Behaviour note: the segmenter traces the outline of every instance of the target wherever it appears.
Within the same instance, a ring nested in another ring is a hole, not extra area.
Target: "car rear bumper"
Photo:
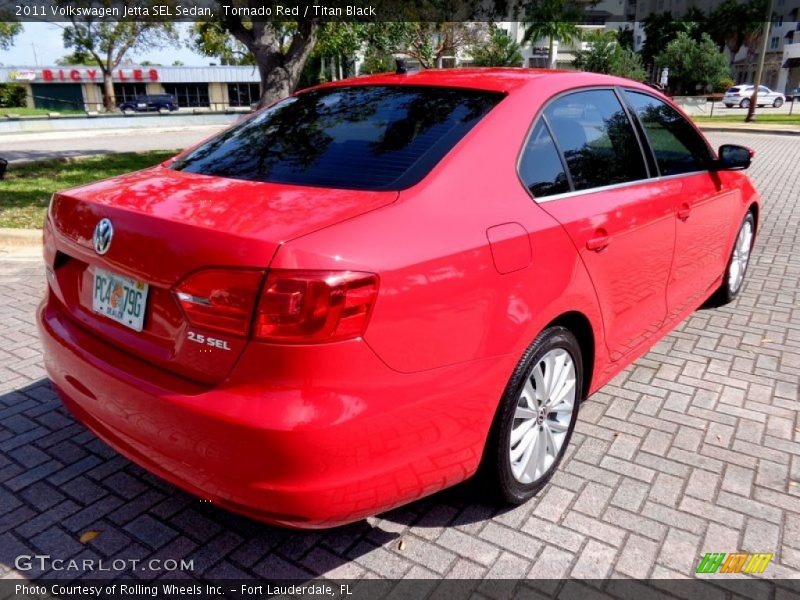
[[[431,493],[465,479],[475,472],[505,379],[506,360],[472,362],[414,374],[402,374],[388,368],[362,340],[314,346],[285,347],[251,343],[227,381],[213,388],[203,387],[134,358],[90,334],[69,319],[56,299],[41,304],[38,315],[47,371],[66,407],[88,428],[122,454],[166,480],[209,502],[266,522],[301,528],[327,527],[357,520]]]

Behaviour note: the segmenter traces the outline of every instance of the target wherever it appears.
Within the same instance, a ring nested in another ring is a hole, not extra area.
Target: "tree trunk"
[[[278,63],[279,62],[274,55],[267,57],[260,56],[256,53],[256,60],[259,71],[261,82],[262,93],[259,101],[258,108],[262,108],[271,104],[280,99],[290,95],[293,90],[296,80],[292,80],[290,73]]]
[[[116,102],[113,84],[112,72],[106,69],[102,69],[103,73],[103,99],[105,110],[108,112],[114,112],[116,109]]]
[[[282,46],[283,41],[272,23],[254,22],[252,30],[240,29],[231,30],[235,37],[247,45],[253,54],[260,74],[262,93],[258,107],[263,108],[292,93],[296,88],[304,67],[315,44],[318,25],[316,21],[301,21],[287,49]]]

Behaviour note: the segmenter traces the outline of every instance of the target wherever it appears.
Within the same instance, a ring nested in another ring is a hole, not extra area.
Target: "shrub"
[[[9,83],[7,84],[0,84],[0,107],[6,108],[21,107],[26,107],[26,92],[24,86],[14,83]]]

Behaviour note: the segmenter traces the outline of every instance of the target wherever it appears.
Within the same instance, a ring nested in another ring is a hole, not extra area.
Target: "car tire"
[[[781,98],[776,98],[772,105],[772,106],[776,108],[780,108],[784,103],[784,100]]]
[[[582,396],[583,370],[581,349],[574,335],[565,327],[555,326],[543,330],[528,348],[517,365],[506,387],[498,407],[484,453],[482,470],[492,495],[505,503],[520,504],[531,498],[549,481],[562,460],[574,429]]]
[[[750,99],[744,98],[746,99],[741,100],[740,104],[738,105],[742,108],[749,108],[750,104]]]
[[[752,253],[755,237],[755,218],[752,211],[748,211],[737,233],[728,263],[720,286],[711,297],[709,304],[713,306],[720,306],[730,303],[737,297],[741,290]]]
[[[732,104],[725,104],[725,107],[728,108],[733,108],[734,105]]]

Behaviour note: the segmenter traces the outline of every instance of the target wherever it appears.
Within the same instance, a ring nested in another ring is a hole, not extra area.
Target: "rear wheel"
[[[750,99],[744,98],[740,103],[740,107],[745,108],[749,108],[750,104]]]
[[[737,235],[724,277],[720,286],[711,298],[711,305],[720,306],[731,302],[738,295],[741,290],[750,258],[755,236],[755,220],[752,212],[748,212],[744,219]]]
[[[780,108],[784,103],[784,102],[783,98],[776,98],[773,103],[773,107],[778,108]]]
[[[575,426],[582,392],[583,368],[580,348],[574,335],[565,327],[550,327],[542,332],[529,347],[518,364],[507,386],[498,409],[484,456],[483,468],[497,496],[508,503],[521,504],[536,494],[552,476],[562,459]]]

